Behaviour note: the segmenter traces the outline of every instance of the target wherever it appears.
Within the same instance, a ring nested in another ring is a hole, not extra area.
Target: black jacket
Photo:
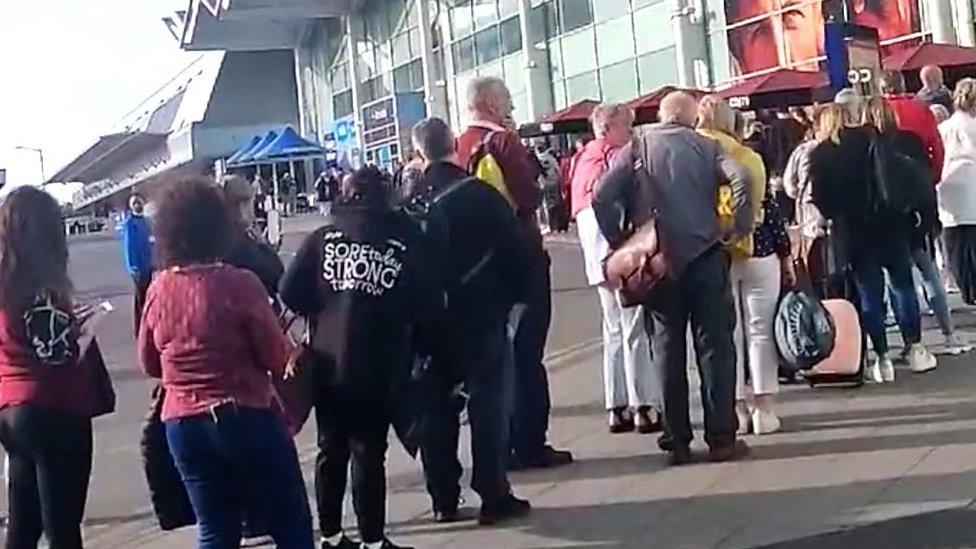
[[[317,378],[324,381],[332,396],[349,404],[379,410],[396,397],[397,384],[412,367],[414,343],[435,357],[449,354],[444,292],[437,282],[436,263],[431,260],[423,235],[405,214],[392,211],[385,206],[352,203],[336,205],[323,226],[307,237],[280,283],[281,298],[288,307],[311,321],[312,329],[310,348],[317,363]],[[448,358],[443,364],[455,363]]]
[[[896,217],[883,217],[874,213],[872,160],[870,151],[872,141],[879,136],[875,130],[865,127],[843,128],[840,135],[840,143],[836,144],[829,140],[820,143],[811,153],[810,166],[812,185],[812,202],[827,219],[840,223],[849,237],[850,246],[854,249],[871,247],[894,238],[909,239],[913,222],[908,216]]]
[[[488,322],[495,322],[507,316],[513,304],[524,300],[527,281],[525,264],[531,236],[524,229],[503,197],[488,185],[468,175],[466,171],[452,163],[438,162],[426,168],[422,185],[424,196],[416,197],[421,201],[431,203],[436,215],[442,216],[445,227],[432,226],[427,234],[442,270],[442,283],[447,290],[452,327],[479,331]]]
[[[252,271],[261,281],[270,297],[277,294],[278,285],[284,271],[284,267],[282,262],[275,251],[270,245],[260,242],[255,238],[249,235],[238,240],[225,257],[226,262],[231,265]]]

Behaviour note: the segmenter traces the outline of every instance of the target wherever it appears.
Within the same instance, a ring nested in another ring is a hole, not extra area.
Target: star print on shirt
[[[77,358],[78,351],[76,326],[72,315],[56,306],[48,294],[37,297],[33,305],[23,313],[23,318],[27,338],[34,353],[38,360],[48,365],[59,366],[73,363]]]

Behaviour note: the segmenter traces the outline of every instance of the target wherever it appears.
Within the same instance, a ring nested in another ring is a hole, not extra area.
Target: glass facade
[[[584,99],[606,101],[626,101],[664,85],[677,83],[677,67],[675,42],[671,24],[672,3],[668,0],[548,0],[539,7],[545,10],[547,42],[553,86],[554,107],[560,109]]]

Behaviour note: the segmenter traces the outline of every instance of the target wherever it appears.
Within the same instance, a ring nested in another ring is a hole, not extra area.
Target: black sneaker
[[[343,535],[338,544],[329,544],[326,540],[322,539],[320,543],[320,549],[359,549],[361,545],[354,542],[344,535]]]
[[[435,510],[433,512],[433,518],[434,522],[443,524],[461,522],[475,519],[474,515],[465,509],[453,508],[455,509]]]
[[[531,510],[531,506],[529,502],[518,498],[512,494],[508,494],[496,501],[483,503],[478,518],[478,523],[484,526],[488,526],[497,524],[506,520],[514,519],[526,516]]]
[[[381,549],[415,549],[414,547],[408,546],[400,546],[395,544],[386,538],[381,546]],[[367,545],[368,544],[364,543],[359,546],[363,549],[367,549]]]
[[[749,451],[748,445],[743,440],[736,440],[733,444],[711,449],[709,455],[710,462],[723,462],[736,461],[741,459],[748,455]]]
[[[573,462],[573,456],[570,451],[556,450],[547,444],[540,453],[529,458],[514,457],[510,465],[512,470],[541,469],[556,467],[569,464]]]
[[[679,466],[688,464],[692,462],[692,455],[688,446],[675,446],[674,448],[668,451],[668,464],[672,466]]]

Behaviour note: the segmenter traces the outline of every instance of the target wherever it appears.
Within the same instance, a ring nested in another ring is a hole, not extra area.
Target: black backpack
[[[808,370],[829,356],[833,350],[835,342],[835,329],[833,320],[818,298],[811,293],[800,291],[789,291],[781,299],[775,316],[774,327],[776,345],[786,367],[795,371]]]
[[[886,216],[894,216],[912,214],[928,217],[928,213],[936,208],[936,194],[931,171],[927,162],[906,152],[906,148],[899,145],[897,135],[879,135],[873,139],[869,149],[872,172],[871,202],[874,213]]]

